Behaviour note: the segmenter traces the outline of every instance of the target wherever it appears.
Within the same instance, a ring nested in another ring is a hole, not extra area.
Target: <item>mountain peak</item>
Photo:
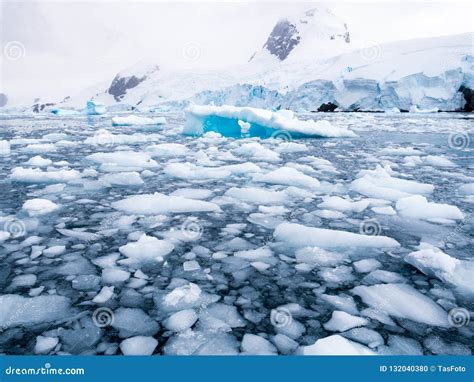
[[[346,44],[350,43],[350,35],[346,24],[339,20],[329,9],[321,8],[314,8],[294,17],[282,18],[276,23],[261,51],[254,54],[249,61],[257,61],[269,56],[278,60],[283,61],[290,57],[297,56],[294,52],[301,51],[307,53],[319,55],[328,50],[332,53],[338,53],[341,43]],[[305,46],[304,50],[300,46]]]

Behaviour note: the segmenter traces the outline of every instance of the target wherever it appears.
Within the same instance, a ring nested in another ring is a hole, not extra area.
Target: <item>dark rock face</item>
[[[280,61],[284,61],[297,44],[299,44],[301,38],[297,29],[295,25],[286,20],[282,20],[277,23],[273,29],[265,44],[263,48],[268,50],[271,54],[279,58]]]
[[[5,106],[8,102],[8,98],[6,94],[2,93],[0,93],[0,107],[1,107]]]
[[[120,77],[117,75],[112,82],[107,92],[114,96],[115,101],[120,101],[125,95],[128,90],[133,88],[137,86],[147,78],[147,76],[137,77],[133,75],[128,77]]]
[[[37,104],[39,103],[35,104],[32,107],[33,112],[38,113],[42,111],[47,107],[53,106],[56,104],[54,103]]]
[[[339,106],[331,102],[329,102],[327,103],[321,104],[317,110],[319,112],[334,112],[338,107]]]
[[[463,95],[466,102],[463,109],[461,111],[469,112],[473,112],[474,108],[474,91],[471,89],[462,85],[459,90]]]

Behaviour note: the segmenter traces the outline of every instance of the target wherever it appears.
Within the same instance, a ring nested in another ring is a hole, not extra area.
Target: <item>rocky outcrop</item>
[[[153,73],[159,70],[159,66],[155,66],[139,74],[120,73],[116,75],[107,91],[107,93],[112,95],[117,102],[122,100],[125,95],[127,91],[134,88],[147,79]]]

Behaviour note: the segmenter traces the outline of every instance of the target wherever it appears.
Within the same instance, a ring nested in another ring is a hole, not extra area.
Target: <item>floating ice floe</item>
[[[224,136],[233,137],[241,137],[246,136],[266,138],[282,136],[285,139],[308,137],[355,137],[356,134],[347,129],[331,125],[328,121],[298,120],[290,110],[273,111],[248,107],[222,106],[200,106],[196,105],[189,107],[186,111],[186,122],[182,133],[188,135],[200,135],[212,131],[217,132]]]
[[[289,199],[287,194],[283,191],[275,191],[262,188],[252,187],[240,188],[232,187],[225,192],[225,196],[227,196],[240,201],[262,205],[273,204],[279,204],[283,203]]]
[[[78,171],[74,170],[66,170],[44,171],[40,169],[28,169],[21,167],[16,167],[12,169],[11,177],[10,175],[12,181],[24,183],[60,183],[78,179],[82,176]]]
[[[108,174],[100,176],[99,180],[105,184],[112,186],[116,185],[121,186],[139,186],[145,183],[140,176],[139,172],[120,172],[118,173]]]
[[[10,155],[11,149],[10,142],[6,140],[0,140],[0,156],[5,156]]]
[[[367,200],[363,200],[355,202],[350,201],[337,196],[330,196],[328,197],[323,197],[323,202],[317,205],[319,206],[317,207],[324,208],[339,211],[347,211],[360,212],[367,208],[370,202]]]
[[[358,234],[350,232],[312,227],[305,226],[300,224],[284,222],[277,226],[273,235],[276,241],[280,241],[291,247],[305,247],[310,246],[326,248],[351,247],[382,248],[391,248],[398,247],[401,245],[395,240],[385,236],[371,236]]]
[[[198,317],[194,309],[184,309],[172,314],[163,322],[163,326],[168,330],[175,332],[181,332],[188,329],[193,326],[196,321],[197,321]]]
[[[444,327],[449,327],[448,315],[446,311],[428,297],[406,284],[379,284],[371,286],[358,286],[352,289],[353,294],[360,296],[363,302],[380,312],[384,313],[397,318],[407,319],[428,325]]]
[[[120,343],[120,349],[124,355],[142,355],[140,356],[152,355],[154,351],[158,344],[158,341],[152,337],[148,336],[136,336],[134,337],[128,338]]]
[[[199,200],[189,199],[179,196],[170,196],[158,193],[153,194],[148,194],[131,196],[119,201],[114,202],[110,205],[115,209],[123,211],[129,214],[150,215],[173,213],[202,212],[220,212],[221,210],[217,204]]]
[[[253,178],[253,182],[261,182],[265,183],[274,184],[286,185],[311,189],[319,188],[320,184],[318,180],[303,173],[293,168],[289,167],[282,167],[270,172],[263,174],[256,174]]]
[[[46,199],[35,198],[28,200],[23,204],[22,208],[26,211],[30,217],[36,216],[40,216],[48,214],[57,210],[60,207],[55,203]]]
[[[435,221],[454,220],[460,220],[464,219],[463,213],[455,206],[445,204],[441,204],[429,202],[427,200],[424,196],[417,195],[401,198],[396,203],[396,208],[398,212],[402,217],[427,220]]]
[[[420,243],[420,250],[409,253],[404,260],[425,274],[431,277],[435,277],[447,284],[455,287],[461,292],[474,294],[474,285],[473,281],[474,267],[474,261],[456,259],[443,252],[439,249],[426,243]]]
[[[163,143],[161,144],[151,145],[146,148],[146,150],[151,156],[156,157],[161,157],[168,158],[184,156],[188,153],[188,149],[185,145],[174,143]]]
[[[375,170],[364,170],[359,172],[359,178],[355,180],[351,183],[351,188],[357,192],[368,197],[377,198],[388,200],[395,201],[401,198],[417,194],[429,194],[434,190],[434,185],[419,183],[415,181],[398,178],[392,176],[390,167],[382,167],[378,165]]]
[[[142,262],[159,261],[163,261],[165,256],[172,252],[174,249],[174,245],[166,241],[157,239],[156,237],[150,236],[143,234],[136,242],[132,242],[120,247],[119,252],[129,259],[118,261],[122,264],[133,264]]]
[[[46,167],[51,165],[52,164],[52,160],[43,158],[41,156],[37,155],[29,159],[25,164],[35,167]]]
[[[326,330],[331,331],[337,331],[341,332],[346,331],[353,328],[367,325],[370,322],[366,319],[361,317],[354,316],[350,314],[343,311],[334,311],[332,314],[331,319],[323,325]]]
[[[4,329],[21,325],[32,325],[46,322],[50,322],[65,318],[70,315],[70,300],[66,297],[55,295],[47,295],[28,298],[12,294],[0,295],[0,328]]]
[[[87,160],[101,164],[101,168],[106,171],[108,170],[115,171],[122,169],[136,168],[137,169],[145,169],[158,167],[157,162],[152,159],[150,155],[144,152],[126,151],[118,151],[114,152],[107,152],[109,153],[101,152],[92,154],[86,157]]]
[[[36,341],[34,349],[35,354],[47,354],[56,347],[59,342],[59,338],[55,337],[51,337],[39,336],[37,338],[36,336]]]
[[[303,346],[298,349],[298,354],[307,355],[372,355],[377,354],[368,348],[356,342],[347,339],[339,335],[334,335],[317,340],[313,345]]]
[[[253,334],[246,333],[243,337],[241,344],[241,349],[243,354],[260,355],[277,355],[277,348],[270,342],[266,339],[260,336]]]
[[[162,117],[158,117],[152,118],[144,117],[133,115],[127,116],[116,116],[112,118],[112,125],[117,126],[128,126],[151,125],[160,125],[166,123],[166,118]]]
[[[249,142],[251,143],[246,143],[242,145],[237,149],[235,150],[235,154],[249,158],[259,161],[272,162],[277,162],[281,160],[281,159],[278,153],[261,145],[260,143],[256,142]]]

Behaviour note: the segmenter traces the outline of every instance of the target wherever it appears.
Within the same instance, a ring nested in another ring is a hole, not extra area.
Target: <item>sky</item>
[[[276,22],[286,16],[301,13],[316,6],[329,8],[348,25],[354,49],[368,41],[380,43],[404,39],[445,35],[474,31],[472,16],[473,1],[430,2],[426,1],[367,1],[300,2],[244,1],[237,2],[223,1],[206,2],[198,1],[179,2],[153,1],[16,1],[0,0],[0,41],[3,53],[0,63],[0,93],[6,93],[11,100],[27,100],[39,97],[43,101],[73,94],[102,81],[106,87],[117,72],[142,60],[155,63],[165,70],[174,70],[183,68],[218,69],[246,63],[251,55],[261,48]],[[197,55],[198,59],[189,60],[189,55]]]

